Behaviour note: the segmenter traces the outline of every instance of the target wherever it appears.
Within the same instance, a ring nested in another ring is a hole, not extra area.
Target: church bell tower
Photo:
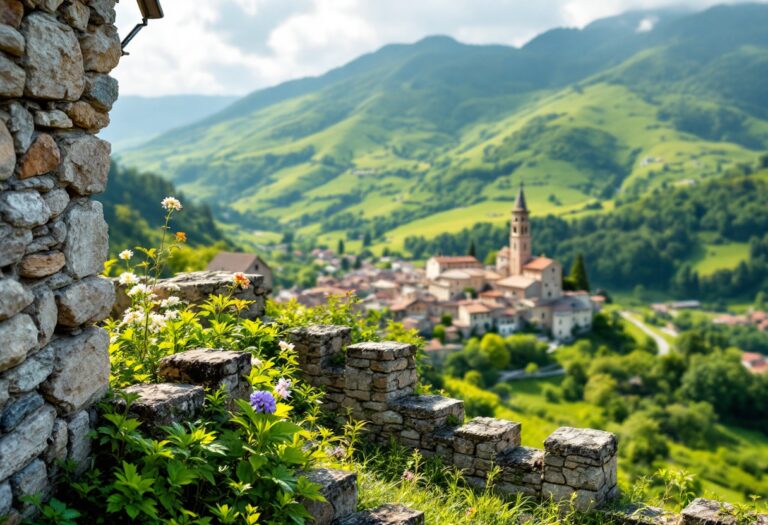
[[[522,274],[522,268],[531,258],[531,238],[529,216],[522,182],[516,200],[512,215],[510,231],[509,259],[510,269],[510,275],[518,275]]]

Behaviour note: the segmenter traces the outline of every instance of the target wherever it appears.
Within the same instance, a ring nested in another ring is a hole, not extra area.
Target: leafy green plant
[[[740,525],[752,525],[760,523],[761,513],[766,510],[764,505],[759,505],[760,496],[755,495],[751,495],[748,503],[725,504],[721,504],[720,513],[732,517]]]
[[[250,401],[237,400],[231,412],[225,412],[226,400],[222,391],[207,394],[208,405],[202,419],[164,427],[160,436],[150,435],[142,431],[142,425],[130,416],[129,409],[136,396],[122,395],[124,403],[108,403],[103,406],[102,425],[96,430],[95,467],[78,481],[66,484],[63,498],[87,521],[95,523],[174,523],[183,524],[240,523],[305,523],[309,516],[302,502],[310,500],[323,500],[318,487],[300,473],[328,456],[326,452],[340,442],[333,432],[316,424],[316,410],[305,410],[306,417],[295,416],[291,403],[298,378],[286,374],[296,369],[290,366],[279,368],[277,363],[294,361],[290,345],[284,345],[284,355],[263,362],[253,370],[249,378],[255,391]],[[317,393],[305,388],[305,403],[316,399]]]
[[[35,507],[39,513],[34,522],[35,525],[77,525],[77,520],[81,515],[77,510],[70,508],[64,503],[56,498],[52,498],[45,503],[42,502],[42,498],[38,495],[22,497],[22,501]],[[3,517],[0,517],[0,523],[4,523]]]

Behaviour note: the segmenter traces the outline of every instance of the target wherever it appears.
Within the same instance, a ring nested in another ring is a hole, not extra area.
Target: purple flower
[[[276,402],[274,397],[270,392],[262,391],[255,391],[250,396],[250,403],[251,405],[257,413],[272,414],[276,411]]]
[[[411,471],[406,469],[403,473],[402,477],[405,481],[409,481],[410,482],[415,480],[416,478],[415,474]]]

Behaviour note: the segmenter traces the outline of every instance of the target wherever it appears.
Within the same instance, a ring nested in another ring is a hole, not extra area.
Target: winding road
[[[669,342],[661,336],[652,330],[644,323],[629,312],[621,310],[620,315],[628,321],[636,326],[643,332],[654,340],[657,346],[659,355],[665,355],[669,353],[671,349]]]

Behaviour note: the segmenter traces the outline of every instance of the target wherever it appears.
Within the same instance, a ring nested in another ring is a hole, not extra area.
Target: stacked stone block
[[[142,428],[154,434],[160,434],[163,426],[194,420],[201,410],[205,400],[205,392],[203,387],[185,384],[162,383],[158,384],[139,384],[128,387],[123,392],[133,398],[127,413],[142,423]],[[124,409],[127,402],[120,396],[115,402],[118,409]]]
[[[402,428],[399,433],[399,440],[407,446],[420,449],[424,455],[429,456],[438,453],[437,449],[439,444],[434,435],[439,431],[444,430],[449,431],[464,421],[464,401],[452,399],[437,395],[413,395],[396,400],[389,405],[390,410],[400,416]],[[385,427],[384,431],[390,434],[395,434],[398,429]]]
[[[345,369],[345,356],[344,349],[351,341],[351,328],[328,325],[314,325],[312,326],[293,329],[289,334],[289,338],[295,346],[303,378],[307,383],[323,389],[325,395],[323,401],[325,410],[329,413],[338,413],[345,397],[344,393],[345,383],[344,377]]]
[[[345,398],[341,405],[350,410],[353,417],[370,421],[369,429],[373,435],[381,435],[382,429],[395,425],[400,429],[402,418],[388,407],[389,403],[413,393],[417,383],[415,349],[414,345],[392,342],[368,342],[347,346],[344,390]]]
[[[552,497],[557,501],[568,500],[575,494],[575,506],[580,509],[598,507],[615,495],[617,488],[617,445],[615,436],[611,433],[592,429],[581,429],[569,427],[561,427],[545,440],[544,479],[542,490],[544,497]]]
[[[314,525],[331,525],[339,520],[356,512],[358,499],[357,474],[353,472],[338,469],[320,468],[309,471],[305,475],[309,481],[320,485],[320,492],[326,501],[314,501],[306,500],[302,501],[313,520]]]
[[[730,504],[702,498],[697,498],[686,507],[682,512],[682,525],[739,525],[746,522],[756,525],[768,525],[768,515],[764,514],[754,514],[740,520],[737,517],[734,506]]]
[[[20,499],[35,492],[48,495],[60,461],[73,460],[81,471],[87,464],[89,452],[90,407],[107,389],[109,370],[107,333],[90,325],[105,318],[115,297],[111,288],[99,276],[108,252],[107,231],[101,204],[91,198],[105,189],[110,163],[110,145],[94,135],[109,122],[108,113],[118,95],[117,81],[108,76],[121,57],[113,0],[1,0],[0,5],[0,517],[7,516],[12,525],[32,512]]]
[[[213,295],[232,295],[233,298],[248,301],[250,305],[240,314],[243,319],[261,319],[265,312],[265,303],[268,292],[264,287],[264,277],[259,274],[245,274],[250,281],[250,285],[245,288],[233,288],[233,272],[217,271],[201,271],[197,272],[180,273],[171,278],[159,280],[154,289],[157,296],[162,299],[171,296],[176,296],[189,305],[201,305]],[[120,317],[131,305],[131,300],[128,296],[126,287],[120,286],[116,278],[111,281],[116,295],[112,312],[113,316]]]
[[[454,454],[453,463],[465,472],[468,482],[475,486],[484,487],[486,483],[486,478],[492,469],[499,454],[520,445],[521,435],[521,424],[488,417],[477,417],[455,431],[453,443]]]
[[[223,387],[231,399],[247,399],[252,389],[248,379],[251,369],[251,361],[252,357],[250,353],[230,351],[218,349],[195,349],[165,357],[160,362],[158,373],[159,377],[165,381],[172,383],[188,383],[202,386],[211,391],[215,391]]]
[[[424,512],[413,510],[400,505],[383,505],[371,510],[356,512],[358,502],[357,475],[353,472],[334,469],[320,468],[309,471],[305,475],[310,481],[320,485],[319,492],[324,496],[326,501],[321,502],[304,500],[303,502],[315,525],[420,525],[424,523]]]
[[[497,485],[498,489],[503,492],[509,494],[521,493],[527,496],[540,499],[542,494],[544,451],[529,447],[519,446],[500,453],[496,458],[496,462],[503,471]]]

